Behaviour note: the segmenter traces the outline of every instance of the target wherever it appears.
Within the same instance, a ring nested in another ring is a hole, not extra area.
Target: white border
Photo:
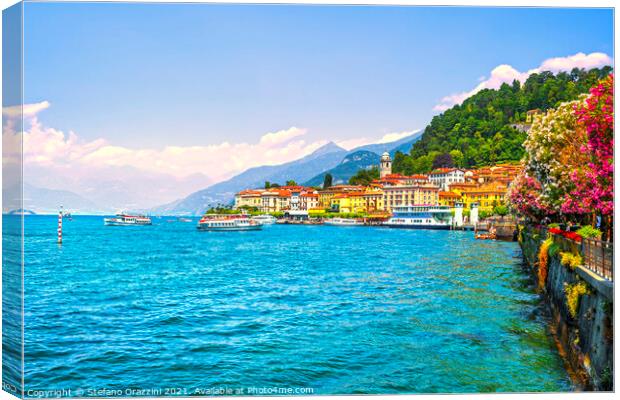
[[[236,1],[232,0],[207,1],[190,0],[150,0],[148,2],[159,3],[233,3],[272,4],[328,4],[373,5],[407,5],[444,6],[533,7],[552,7],[591,8],[596,7],[615,8],[616,2],[612,0],[508,0],[501,1],[495,0],[390,0],[316,0],[312,1],[302,0],[273,1],[249,0]],[[441,398],[478,399],[482,400],[499,398],[509,400],[516,400],[524,397],[542,399],[561,399],[565,400],[590,398],[595,399],[612,399],[614,395],[610,393],[587,392],[581,393],[570,392],[571,393],[512,394],[423,395],[387,395],[365,396],[346,396],[346,398],[354,398],[361,399],[367,397],[372,399],[425,400]],[[318,398],[328,400],[342,400],[344,396],[301,396],[297,397],[258,397],[268,399],[307,399]],[[619,352],[615,351],[614,357],[615,371],[614,384],[619,385],[617,369],[619,365]],[[0,9],[4,9],[20,1],[14,0],[0,0]],[[614,59],[618,49],[618,32],[614,29]],[[0,400],[7,400],[16,398],[3,391],[0,391]],[[102,2],[147,2],[134,0],[107,0]],[[195,400],[199,398],[225,398],[221,397],[205,397],[177,398],[181,400]],[[616,173],[615,180],[616,188],[619,188],[620,178]],[[617,326],[619,311],[614,314],[614,326]],[[56,2],[85,2],[78,0],[56,0]],[[2,37],[2,22],[0,17],[0,45]],[[234,399],[257,399],[254,397],[234,397]],[[617,223],[615,227],[615,237],[619,239]],[[0,51],[0,65],[2,65],[2,56]],[[0,188],[3,179],[0,174]],[[614,27],[616,22],[614,9]],[[0,74],[0,88],[2,79]],[[0,289],[1,287],[1,274],[0,276]]]

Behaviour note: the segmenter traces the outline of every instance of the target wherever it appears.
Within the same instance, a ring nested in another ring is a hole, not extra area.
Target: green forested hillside
[[[555,75],[549,71],[530,75],[524,84],[514,80],[513,85],[504,84],[497,90],[485,89],[466,99],[461,105],[457,105],[432,119],[421,138],[412,148],[410,154],[396,153],[393,165],[394,172],[408,174],[429,172],[437,155],[450,154],[455,166],[470,168],[503,162],[520,160],[523,154],[522,144],[526,136],[525,132],[515,129],[510,125],[526,122],[526,111],[537,109],[544,111],[566,101],[575,100],[581,93],[587,93],[590,87],[611,72],[611,67],[590,70],[574,69],[569,73],[561,72]]]

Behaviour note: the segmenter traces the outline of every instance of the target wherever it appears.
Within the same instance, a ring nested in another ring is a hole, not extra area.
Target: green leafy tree
[[[495,215],[504,216],[508,214],[509,212],[509,210],[507,206],[503,205],[498,205],[493,208],[493,214]]]
[[[286,186],[297,186],[297,184],[295,180],[287,180],[286,182]]]
[[[368,186],[374,179],[379,179],[380,175],[379,169],[376,167],[369,169],[360,169],[354,176],[349,179],[349,184],[353,185],[357,185]]]
[[[612,71],[611,67],[588,69],[573,69],[570,73],[562,72],[555,74],[547,71],[531,74],[525,82],[513,81],[512,85],[504,84],[498,89],[484,89],[432,119],[421,138],[412,147],[410,153],[394,162],[396,172],[426,172],[429,168],[427,156],[432,152],[439,154],[449,153],[456,166],[466,168],[483,166],[503,162],[516,162],[524,156],[523,143],[527,135],[523,126],[531,125],[532,121],[527,121],[528,111],[537,110],[544,113],[548,109],[557,107],[562,103],[575,100]]]
[[[459,168],[463,167],[464,161],[464,157],[463,152],[457,149],[453,149],[449,153],[452,158],[455,167],[459,167]]]
[[[327,173],[324,178],[323,189],[328,188],[332,186],[333,180],[333,176],[329,173]]]

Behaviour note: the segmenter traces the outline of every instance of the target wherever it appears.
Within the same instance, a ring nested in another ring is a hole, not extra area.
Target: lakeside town
[[[404,175],[392,172],[392,159],[386,151],[381,157],[381,163],[379,167],[380,178],[372,180],[367,186],[349,184],[329,185],[329,177],[323,187],[310,187],[295,185],[274,186],[272,183],[261,189],[256,188],[240,191],[235,196],[233,210],[255,213],[270,214],[277,217],[295,220],[307,220],[313,218],[326,218],[345,217],[381,220],[389,217],[395,208],[409,205],[422,206],[441,206],[448,207],[453,215],[461,213],[462,217],[457,223],[461,225],[465,223],[475,224],[478,220],[494,215],[507,215],[506,194],[511,183],[523,169],[519,164],[501,164],[476,169],[452,168],[438,168],[427,174]]]

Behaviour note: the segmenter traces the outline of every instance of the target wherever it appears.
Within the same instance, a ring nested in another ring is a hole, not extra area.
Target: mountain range
[[[360,169],[378,165],[381,154],[387,151],[393,156],[397,150],[408,151],[421,136],[421,131],[396,141],[364,145],[348,151],[333,142],[329,142],[305,157],[284,164],[253,167],[225,181],[214,184],[170,203],[150,208],[130,207],[126,211],[137,211],[157,215],[201,215],[207,208],[220,204],[229,204],[234,198],[235,193],[245,189],[264,187],[266,181],[284,185],[289,179],[308,186],[321,186],[326,173],[332,174],[334,184],[345,183]],[[80,190],[76,192],[46,188],[37,181],[35,185],[28,181],[24,185],[24,208],[40,214],[56,214],[60,205],[75,214],[89,214],[93,215],[112,214],[119,210],[121,201],[117,192],[105,196],[91,190],[85,190],[89,195]],[[132,185],[139,193],[128,192],[126,197],[133,205],[138,203],[136,196],[146,191],[141,185]],[[112,180],[106,188],[115,188]],[[145,180],[146,184],[153,184],[152,180]],[[74,183],[69,186],[84,188]],[[110,204],[110,199],[116,200]]]
[[[393,142],[364,145],[348,151],[332,142],[321,147],[312,153],[300,159],[279,165],[254,167],[247,170],[226,181],[215,184],[204,189],[193,193],[182,199],[148,210],[151,214],[166,215],[201,215],[207,208],[220,204],[229,204],[234,198],[234,194],[242,190],[247,189],[264,187],[265,182],[277,183],[281,185],[290,180],[310,186],[321,186],[326,173],[332,173],[334,184],[347,182],[359,169],[371,167],[379,163],[380,154],[388,152],[393,156],[396,151],[409,151],[410,147],[422,136],[420,131],[406,137]]]
[[[109,214],[114,212],[114,208],[104,207],[73,192],[65,190],[58,190],[43,188],[24,183],[23,188],[23,208],[27,210],[31,210],[39,214],[54,214],[58,212],[61,205],[74,214],[91,215]],[[7,190],[16,193],[20,192],[16,186]]]
[[[371,151],[363,150],[359,150],[346,155],[338,165],[326,171],[322,172],[311,179],[302,183],[306,186],[320,186],[323,184],[325,176],[328,173],[332,175],[332,185],[342,184],[346,184],[352,176],[356,174],[359,169],[369,169],[374,166],[378,166],[380,162],[380,155]]]

